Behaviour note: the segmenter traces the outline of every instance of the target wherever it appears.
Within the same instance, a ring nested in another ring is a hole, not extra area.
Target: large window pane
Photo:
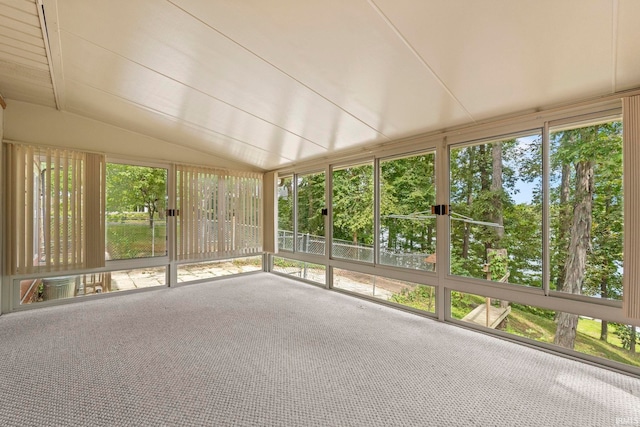
[[[553,129],[550,135],[551,151],[550,201],[551,219],[551,289],[567,293],[588,295],[600,298],[622,299],[622,264],[623,226],[622,161],[622,124],[619,120],[607,122]]]
[[[617,121],[553,129],[550,135],[552,174],[550,178],[551,195],[551,288],[560,292],[585,295],[607,299],[622,299],[623,198],[622,189],[622,123]],[[554,344],[573,349],[577,339],[576,331],[580,321],[579,315],[559,311],[555,316],[557,327]]]
[[[279,179],[278,190],[278,248],[281,250],[293,251],[293,214],[294,210],[293,183],[293,178],[289,176],[287,177],[282,177]]]
[[[136,289],[166,285],[166,267],[152,267],[108,272],[61,276],[34,279],[18,280],[20,291],[20,305],[26,304],[85,296],[104,293]]]
[[[450,184],[451,216],[451,273],[457,275],[538,287],[542,285],[542,179],[541,134],[533,134],[450,149],[451,180]]]
[[[366,262],[373,262],[373,244],[374,240],[373,225],[373,167],[370,163],[339,168],[333,171],[333,238],[332,257],[341,258]]]
[[[167,193],[167,170],[163,168],[148,167],[109,163],[107,167],[106,177],[107,195],[107,252],[109,259],[115,260],[163,256],[167,255],[166,246],[166,222],[165,213]]]
[[[315,282],[324,285],[326,284],[326,267],[322,265],[287,259],[279,257],[274,257],[272,271],[293,276]]]
[[[104,266],[105,255],[104,228],[104,156],[58,148],[40,147],[16,144],[8,144],[8,167],[12,178],[7,185],[9,221],[7,235],[11,244],[11,255],[8,266],[11,273],[27,273],[99,267]]]
[[[210,279],[216,277],[240,274],[248,272],[262,271],[262,256],[255,256],[253,257],[247,257],[194,263],[180,264],[177,269],[177,281],[180,283]]]
[[[400,267],[425,270],[435,270],[436,224],[436,218],[431,213],[431,205],[435,204],[435,153],[427,153],[410,157],[380,161],[380,263]]]
[[[608,322],[604,320],[576,315],[576,329],[574,338],[570,346],[560,344],[557,339],[560,332],[557,322],[558,313],[553,311],[534,306],[503,302],[477,295],[451,291],[451,313],[453,318],[478,325],[500,330],[515,335],[541,342],[558,345],[569,348],[581,353],[614,361],[634,366],[640,366],[640,352],[636,349],[640,341],[640,329],[632,326]],[[488,306],[489,316],[486,316]]]
[[[391,302],[423,311],[431,313],[435,312],[436,299],[435,288],[431,286],[393,279],[385,277],[334,268],[333,271],[333,287],[339,289],[373,297],[382,300]]]
[[[297,178],[297,239],[298,244],[297,248],[298,252],[303,252],[324,255],[325,251],[325,241],[324,218],[322,214],[322,210],[325,206],[325,173],[314,173],[316,174],[299,175]]]

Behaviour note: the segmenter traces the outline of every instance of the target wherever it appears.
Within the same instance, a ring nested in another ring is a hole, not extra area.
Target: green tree
[[[622,146],[620,122],[612,122],[558,132],[552,135],[552,164],[561,171],[560,184],[552,194],[556,219],[553,232],[555,238],[553,260],[556,289],[565,292],[610,298],[620,294],[622,258],[622,213],[621,160]],[[578,318],[575,314],[558,312],[556,318],[557,328],[554,344],[573,349]],[[607,340],[607,322],[602,322],[601,339]]]
[[[165,206],[167,173],[166,169],[112,163],[108,163],[106,170],[107,212],[136,211],[147,211],[150,227],[152,227],[156,214],[162,216]]]
[[[514,226],[517,222],[535,224],[535,220],[521,215],[534,213],[530,210],[516,208],[511,195],[516,191],[517,173],[514,167],[519,154],[519,140],[510,139],[488,144],[482,144],[451,150],[451,180],[450,195],[452,210],[454,214],[451,229],[452,250],[451,254],[452,272],[456,274],[481,278],[487,277],[482,267],[487,263],[487,249],[507,249],[510,259],[516,260],[509,245],[520,241],[522,250],[518,255],[522,258],[514,263],[509,263],[511,273],[512,267],[521,268],[521,279],[526,270],[530,270],[531,266],[527,261],[532,257],[536,257],[536,246],[531,245],[528,239],[535,235],[529,227],[523,231]],[[456,219],[466,218],[487,223],[481,224]],[[531,247],[535,248],[533,256],[525,254]]]
[[[381,163],[380,202],[381,225],[380,236],[381,244],[386,251],[397,253],[413,252],[426,253],[435,253],[435,219],[411,219],[391,217],[391,216],[430,212],[431,205],[435,204],[435,170],[433,154],[426,153],[420,155],[404,158],[388,160]]]
[[[278,228],[282,231],[293,231],[293,207],[294,203],[293,196],[293,180],[291,176],[287,177],[283,177],[279,179],[278,192]]]
[[[355,245],[360,244],[373,245],[373,167],[370,163],[336,170],[333,173],[333,238],[338,239],[349,240]]]

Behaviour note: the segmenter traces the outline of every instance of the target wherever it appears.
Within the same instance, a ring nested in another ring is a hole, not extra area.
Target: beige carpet
[[[640,380],[554,355],[266,273],[197,284],[0,316],[0,426],[225,426],[597,426],[640,425]]]

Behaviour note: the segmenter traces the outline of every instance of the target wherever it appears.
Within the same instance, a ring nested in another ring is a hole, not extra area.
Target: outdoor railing
[[[429,271],[433,270],[433,264],[426,261],[428,254],[422,253],[395,253],[382,249],[380,252],[380,264]],[[374,259],[374,247],[370,245],[355,244],[349,241],[338,239],[333,239],[331,252],[333,257],[360,261],[372,263]],[[301,252],[321,255],[325,255],[326,239],[324,236],[320,236],[308,234],[298,234],[297,239],[297,250]],[[278,247],[283,250],[293,251],[294,235],[293,231],[283,230],[278,230]]]

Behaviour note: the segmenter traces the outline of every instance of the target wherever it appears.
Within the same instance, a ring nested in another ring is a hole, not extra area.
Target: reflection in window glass
[[[272,271],[311,281],[324,285],[326,284],[326,269],[324,265],[315,264],[278,257],[274,257]]]
[[[372,263],[374,259],[373,250],[374,235],[373,230],[373,167],[370,163],[341,168],[333,170],[333,245],[330,251],[333,257],[360,261]]]
[[[569,345],[563,345],[558,341],[559,327],[557,323],[558,313],[537,307],[495,300],[481,296],[451,291],[451,313],[453,318],[487,327],[487,306],[489,306],[489,327],[540,342],[558,345],[585,354],[635,366],[640,366],[640,353],[636,349],[640,341],[640,328],[577,315],[576,332]]]
[[[316,174],[301,175],[297,177],[297,214],[298,218],[297,227],[297,251],[321,255],[325,254],[325,241],[324,218],[322,214],[322,210],[325,206],[325,173],[314,173]]]
[[[435,204],[435,156],[432,152],[419,155],[380,162],[380,264],[431,271],[435,270],[435,251],[436,217],[431,214],[431,205]]]
[[[281,250],[293,251],[293,244],[294,240],[293,236],[293,211],[294,213],[293,181],[292,176],[282,177],[279,179],[278,190],[278,248]]]
[[[20,304],[29,304],[38,302],[56,300],[103,293],[121,291],[166,285],[166,267],[161,267],[145,268],[67,276],[60,276],[47,278],[19,280],[20,292]]]
[[[450,149],[451,180],[450,185],[451,215],[451,274],[536,287],[542,286],[542,166],[541,133]]]
[[[256,271],[262,271],[262,256],[255,256],[251,257],[246,257],[197,263],[179,264],[177,271],[177,279],[179,283],[200,280],[210,279],[214,277],[224,276]]]
[[[106,169],[106,179],[107,259],[116,260],[163,256],[167,255],[166,244],[166,222],[165,213],[167,193],[167,169],[109,163]]]

